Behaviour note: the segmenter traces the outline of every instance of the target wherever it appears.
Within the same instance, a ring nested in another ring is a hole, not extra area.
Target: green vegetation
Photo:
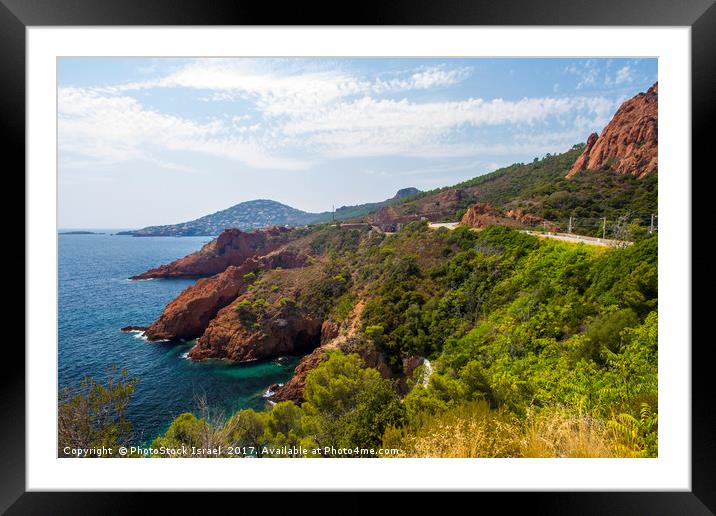
[[[210,417],[207,410],[203,407],[201,419],[190,413],[182,414],[173,421],[166,433],[151,444],[153,448],[167,447],[186,450],[187,457],[191,455],[191,447],[207,449],[224,446],[226,456],[234,455],[238,448],[242,456],[270,457],[278,456],[274,450],[284,447],[301,447],[307,451],[303,456],[333,456],[330,447],[376,449],[380,447],[386,428],[402,425],[404,418],[404,408],[391,381],[382,378],[375,369],[365,368],[359,356],[336,351],[328,355],[327,359],[308,375],[305,390],[305,401],[300,407],[289,401],[276,404],[269,411],[261,412],[250,410],[239,411],[226,421]],[[314,453],[319,448],[321,453]]]
[[[125,417],[126,408],[132,397],[138,379],[129,377],[126,370],[119,371],[115,367],[108,372],[105,384],[99,383],[91,377],[84,378],[77,389],[67,387],[60,392],[58,403],[58,457],[78,456],[71,450],[86,450],[102,448],[111,449],[110,456],[119,456],[117,447],[128,445],[133,437],[131,424]]]
[[[657,174],[640,179],[603,170],[583,172],[568,180],[563,177],[582,149],[577,145],[569,152],[507,167],[447,189],[421,193],[390,203],[399,215],[430,212],[449,220],[476,202],[486,202],[504,211],[517,208],[561,224],[572,216],[577,232],[601,236],[603,216],[610,221],[606,235],[636,241],[624,248],[607,248],[542,239],[500,225],[474,231],[464,227],[431,229],[426,222],[412,221],[390,236],[369,228],[345,229],[326,224],[304,230],[288,246],[308,256],[306,267],[267,270],[244,276],[251,287],[232,304],[243,327],[254,328],[268,315],[310,318],[341,334],[340,348],[326,352],[321,363],[306,376],[302,403],[282,402],[264,411],[242,410],[225,420],[202,407],[194,414],[181,414],[153,444],[157,447],[240,447],[240,456],[275,457],[277,447],[297,447],[309,450],[300,456],[341,456],[340,448],[397,448],[402,456],[425,457],[655,457],[658,452],[658,239],[645,229],[643,216],[657,211]],[[120,405],[110,423],[117,426],[107,434],[94,432],[86,442],[121,442],[125,427]],[[96,402],[79,400],[63,409],[83,413],[97,412]]]
[[[566,230],[569,218],[573,217],[572,228],[574,232],[594,236],[602,236],[603,218],[607,218],[607,236],[631,240],[646,236],[651,214],[658,212],[658,173],[653,173],[642,179],[629,175],[619,175],[610,170],[584,171],[569,179],[564,178],[584,146],[576,145],[569,151],[561,154],[545,156],[530,163],[517,163],[453,186],[420,193],[393,206],[401,213],[421,213],[425,211],[442,210],[443,203],[436,201],[438,194],[451,190],[461,190],[463,194],[457,202],[447,205],[443,214],[445,220],[459,220],[469,206],[477,202],[486,203],[504,210],[520,208],[526,212],[556,223],[561,229]]]
[[[258,297],[251,300],[245,299],[238,302],[234,305],[234,309],[241,322],[242,325],[248,328],[251,328],[257,325],[265,313],[268,305],[267,301],[262,298]]]
[[[419,367],[403,388],[366,366],[358,355],[335,351],[306,378],[303,404],[280,403],[267,412],[241,411],[226,422],[209,425],[215,441],[262,450],[277,446],[399,448],[404,456],[655,456],[657,452],[657,254],[657,239],[654,235],[626,248],[612,249],[540,239],[499,225],[476,232],[464,228],[432,230],[424,223],[414,222],[392,237],[365,234],[357,242],[336,234],[339,230],[326,228],[320,232],[326,255],[301,273],[306,284],[297,304],[335,321],[345,320],[360,299],[363,304],[355,350],[373,349],[381,354],[397,379],[403,374],[405,360],[419,355],[431,360],[432,372],[426,387],[422,383],[423,367]],[[194,442],[204,423],[184,414],[162,439],[172,442]],[[252,314],[265,303],[259,288],[254,299],[245,299],[235,306]],[[290,298],[276,298],[282,306],[294,306]],[[283,284],[273,276],[270,284]]]

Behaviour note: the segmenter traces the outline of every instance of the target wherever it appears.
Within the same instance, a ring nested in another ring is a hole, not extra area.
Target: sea
[[[194,362],[185,357],[195,342],[147,342],[139,332],[125,333],[119,329],[129,325],[147,326],[159,317],[166,304],[196,280],[186,279],[156,279],[132,282],[128,277],[184,256],[199,249],[210,237],[134,237],[114,234],[119,230],[92,230],[102,234],[62,234],[58,234],[58,388],[77,387],[83,378],[90,376],[101,383],[112,368],[126,369],[131,377],[137,377],[139,381],[126,414],[133,427],[136,443],[147,444],[165,431],[174,418],[185,411],[199,414],[198,400],[205,399],[211,413],[227,416],[243,408],[267,409],[266,388],[273,383],[286,383],[301,357],[285,356],[243,364],[234,364],[217,360]]]

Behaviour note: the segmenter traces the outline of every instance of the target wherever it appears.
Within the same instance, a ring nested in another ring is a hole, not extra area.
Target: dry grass
[[[520,442],[519,423],[504,411],[491,411],[486,402],[472,402],[451,410],[439,416],[434,416],[425,421],[418,433],[405,439],[403,446],[407,456],[414,457],[474,458],[507,457],[518,455]]]
[[[494,458],[498,457],[565,458],[629,457],[634,455],[631,450],[625,449],[624,445],[603,421],[587,416],[572,415],[563,409],[557,408],[530,413],[523,422],[504,410],[491,410],[486,402],[471,402],[430,417],[423,421],[417,431],[401,438],[400,446],[404,457],[432,458]]]
[[[572,458],[615,457],[614,445],[605,424],[601,421],[588,416],[573,416],[560,409],[552,409],[536,414],[530,414],[524,426],[521,447],[521,457],[567,457]]]

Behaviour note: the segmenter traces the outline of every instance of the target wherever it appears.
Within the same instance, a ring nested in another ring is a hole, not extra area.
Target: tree
[[[385,429],[389,426],[396,426],[403,422],[404,410],[390,381],[382,379],[377,370],[365,367],[360,357],[355,354],[344,354],[338,350],[330,354],[328,358],[308,375],[304,390],[305,402],[302,407],[304,411],[304,429],[313,435],[315,441],[320,445],[329,445],[341,447],[375,447],[380,446]]]
[[[91,377],[85,377],[80,383],[78,389],[66,388],[61,391],[58,402],[58,456],[69,456],[63,450],[68,447],[85,449],[106,447],[112,449],[112,454],[116,455],[119,447],[130,443],[132,425],[125,417],[125,412],[139,380],[135,378],[130,378],[125,368],[120,373],[115,366],[108,372],[106,383],[101,384]]]
[[[173,448],[180,448],[184,445],[191,447],[203,447],[204,436],[208,428],[208,423],[203,419],[198,419],[194,414],[186,412],[178,416],[171,424],[164,435],[156,438],[152,443],[151,448],[158,448],[162,447]]]
[[[256,412],[250,409],[238,411],[228,422],[226,428],[227,442],[231,446],[254,449],[256,454],[260,456],[262,446],[264,442],[264,435],[266,423],[266,419],[265,414]]]

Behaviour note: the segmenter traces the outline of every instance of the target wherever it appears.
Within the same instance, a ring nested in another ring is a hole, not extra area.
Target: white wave
[[[131,331],[129,332],[134,334],[134,338],[138,339],[143,340],[146,342],[149,342],[149,338],[145,335],[145,331],[141,330],[129,330]]]
[[[145,333],[145,331],[139,330],[130,330],[129,333],[133,333],[134,334],[134,338],[141,340],[148,343],[163,343],[170,342],[170,340],[168,339],[162,339],[151,341],[148,338]]]

